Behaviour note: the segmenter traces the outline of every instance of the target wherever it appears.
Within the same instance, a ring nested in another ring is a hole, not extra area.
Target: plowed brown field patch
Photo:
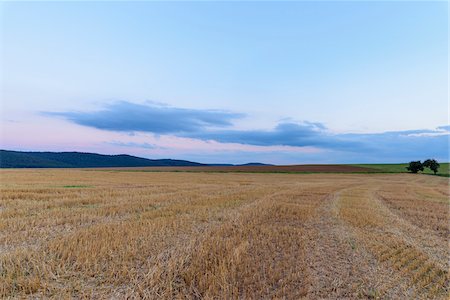
[[[154,172],[161,171],[195,172],[239,172],[262,173],[278,173],[276,172],[285,173],[327,173],[367,173],[380,172],[380,170],[370,168],[347,165],[298,165],[274,166],[266,165],[268,166],[261,165],[263,166],[206,166],[184,167],[145,167],[123,168],[112,168],[117,170],[142,171]],[[105,170],[111,170],[111,167]]]
[[[348,299],[366,298],[425,299],[446,299],[449,292],[449,207],[449,179],[440,177],[408,174],[290,174],[127,172],[58,169],[54,170],[1,170],[0,229],[0,298],[175,299],[265,299],[269,298]]]

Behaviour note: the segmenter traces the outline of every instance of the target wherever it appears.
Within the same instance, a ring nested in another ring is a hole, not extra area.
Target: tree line
[[[436,176],[436,172],[437,173],[440,166],[440,164],[434,159],[428,159],[423,162],[423,163],[420,161],[412,161],[408,164],[410,165],[406,167],[407,170],[413,173],[417,173],[420,171],[424,171],[424,168],[428,168],[433,171]]]

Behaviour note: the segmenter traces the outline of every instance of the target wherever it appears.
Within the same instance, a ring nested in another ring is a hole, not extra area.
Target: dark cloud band
[[[434,130],[418,130],[400,131],[371,134],[333,134],[321,123],[305,121],[301,123],[283,122],[271,130],[240,130],[226,129],[232,125],[232,121],[243,117],[243,114],[217,110],[199,110],[179,108],[151,104],[145,105],[122,101],[107,106],[102,110],[91,112],[46,112],[45,115],[61,117],[77,124],[110,131],[129,132],[147,132],[157,134],[166,134],[203,140],[213,140],[223,143],[232,143],[263,146],[274,146],[278,145],[299,147],[310,146],[331,150],[337,152],[344,152],[356,157],[373,155],[386,156],[413,157],[418,154],[439,157],[448,157],[449,143],[449,132],[450,126],[441,126]]]
[[[124,101],[120,101],[108,106],[101,110],[92,112],[45,112],[44,115],[56,116],[64,118],[77,124],[100,129],[112,131],[122,131],[129,132],[131,131],[150,132],[158,134],[173,134],[191,132],[197,132],[205,128],[230,126],[233,119],[241,118],[244,115],[225,111],[213,110],[200,110],[177,108],[158,105],[149,105],[137,104]]]

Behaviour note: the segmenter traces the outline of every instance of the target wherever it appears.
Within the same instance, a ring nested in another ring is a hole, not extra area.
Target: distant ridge
[[[78,168],[101,167],[142,167],[153,166],[157,167],[168,166],[208,166],[205,164],[183,160],[163,159],[147,159],[124,154],[118,155],[105,155],[93,153],[73,152],[26,152],[18,151],[0,150],[0,168]]]
[[[240,166],[274,166],[271,164],[267,164],[255,162],[250,162],[252,163],[248,163],[239,165]]]
[[[273,166],[272,164],[268,164],[255,162],[250,162],[252,163],[238,164],[222,164],[218,163],[214,164],[208,164],[208,166],[217,166],[222,167],[222,166],[226,167],[231,166]]]

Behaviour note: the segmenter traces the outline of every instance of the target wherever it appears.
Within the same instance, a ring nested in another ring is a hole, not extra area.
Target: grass
[[[405,163],[403,164],[353,164],[352,166],[362,167],[375,169],[381,171],[379,172],[388,173],[407,173],[406,167],[409,165]],[[449,163],[440,163],[440,167],[437,175],[444,176],[449,176],[450,172],[449,167]],[[425,170],[420,173],[427,174],[435,174],[429,168],[425,168]]]
[[[89,188],[93,186],[87,185],[64,185],[63,188]]]
[[[93,169],[85,169],[89,171],[120,172],[178,172],[201,173],[272,173],[295,174],[360,174],[383,173],[408,173],[406,168],[409,164],[349,164],[347,165],[302,165],[280,166],[243,166],[224,167],[220,166],[186,167],[152,167],[130,168],[115,168]],[[450,177],[449,168],[449,163],[441,163],[439,171],[436,175],[446,177]],[[426,168],[419,174],[435,175],[430,169]]]
[[[60,169],[40,170],[1,170],[0,197],[0,298],[95,298],[106,299],[115,298],[186,299],[203,298],[292,298],[424,298],[446,299],[449,289],[449,200],[448,179],[434,176],[416,176],[408,174],[289,174],[146,172],[109,172]],[[52,186],[57,178],[59,187]]]

